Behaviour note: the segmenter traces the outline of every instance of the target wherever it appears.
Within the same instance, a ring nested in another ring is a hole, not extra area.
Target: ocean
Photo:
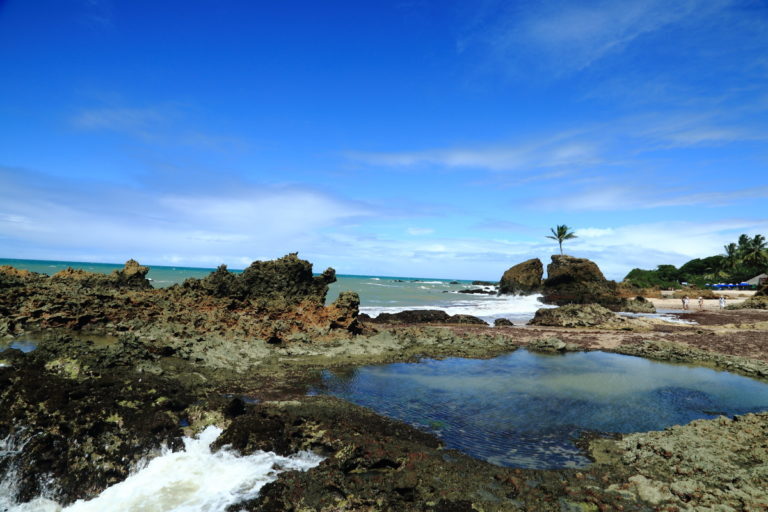
[[[532,318],[536,310],[544,306],[537,295],[523,296],[501,296],[494,294],[462,293],[463,290],[482,290],[490,292],[496,292],[496,286],[473,285],[471,280],[379,276],[337,275],[337,281],[330,286],[326,303],[334,301],[342,291],[353,291],[359,294],[361,302],[360,311],[374,317],[383,312],[392,313],[414,309],[437,309],[446,311],[449,315],[464,314],[476,316],[491,324],[498,318],[506,318],[517,324],[525,323]],[[123,268],[122,264],[12,259],[0,259],[0,264],[51,275],[68,267],[94,272],[108,273]],[[198,268],[175,266],[150,266],[148,277],[156,289],[182,283],[187,277],[202,278],[212,272],[214,268]],[[242,270],[231,270],[236,273]]]

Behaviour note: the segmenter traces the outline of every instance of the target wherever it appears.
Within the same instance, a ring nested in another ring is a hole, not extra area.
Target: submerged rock
[[[547,352],[562,352],[566,350],[567,344],[560,339],[552,337],[550,338],[541,339],[530,342],[527,348],[532,351]]]
[[[542,288],[543,264],[538,258],[534,258],[518,264],[505,271],[500,281],[499,294],[529,294],[537,292]]]

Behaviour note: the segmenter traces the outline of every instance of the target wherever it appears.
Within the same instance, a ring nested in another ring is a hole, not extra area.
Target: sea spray
[[[543,304],[539,300],[541,295],[497,295],[461,298],[457,298],[457,294],[450,293],[442,296],[442,301],[423,305],[411,305],[375,306],[361,307],[360,311],[374,317],[381,313],[395,313],[407,310],[422,310],[437,309],[445,311],[449,315],[463,314],[475,316],[489,323],[493,323],[496,318],[506,318],[518,323],[524,323],[531,319],[539,308],[554,307]]]
[[[67,507],[62,507],[52,500],[40,498],[26,504],[6,505],[0,501],[0,509],[12,512],[224,512],[230,506],[256,497],[264,485],[275,480],[280,472],[291,470],[306,471],[318,465],[324,458],[310,452],[302,452],[286,457],[269,452],[258,451],[246,456],[241,456],[226,447],[216,452],[210,451],[210,444],[221,434],[221,429],[209,426],[196,438],[184,438],[184,449],[175,453],[165,448],[161,455],[143,464],[127,479],[106,489],[93,500],[79,500]]]

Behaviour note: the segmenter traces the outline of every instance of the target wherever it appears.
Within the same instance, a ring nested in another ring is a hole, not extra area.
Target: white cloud
[[[602,163],[599,151],[599,143],[595,140],[582,140],[575,134],[567,133],[528,142],[519,142],[514,144],[472,148],[453,148],[398,152],[360,152],[352,151],[345,153],[346,158],[372,165],[394,167],[438,166],[452,168],[479,168],[496,171],[530,170],[544,168],[580,167]]]
[[[148,108],[101,108],[84,110],[73,117],[72,122],[74,126],[84,129],[97,130],[101,129],[114,131],[143,132],[153,126],[168,120],[170,113],[156,107]]]
[[[687,206],[722,206],[751,199],[768,198],[768,187],[764,186],[723,192],[696,192],[692,193],[668,192],[663,192],[653,188],[634,186],[616,185],[598,186],[594,184],[587,189],[576,191],[571,190],[567,193],[535,201],[536,206],[554,210],[577,211],[612,211]]]
[[[596,238],[608,236],[614,234],[614,230],[610,228],[582,228],[575,231],[576,235],[581,238]]]
[[[579,71],[608,56],[619,54],[638,40],[648,35],[673,29],[676,24],[688,23],[717,12],[732,2],[728,0],[680,0],[673,2],[662,0],[626,0],[619,2],[608,0],[590,0],[579,2],[557,0],[552,2],[509,3],[497,1],[485,2],[476,18],[482,21],[475,23],[468,37],[459,44],[462,49],[476,44],[484,49],[489,59],[502,68],[513,69],[515,73],[530,73],[532,67],[544,68],[557,74]]]
[[[414,236],[418,236],[427,235],[431,234],[435,232],[435,230],[430,228],[424,228],[412,227],[407,229],[407,233]]]
[[[64,258],[77,254],[100,254],[99,261],[106,259],[119,261],[134,257],[147,261],[194,264],[241,264],[247,255],[268,254],[273,257],[310,247],[322,236],[322,231],[372,213],[360,203],[335,198],[314,190],[282,187],[266,187],[256,190],[244,187],[215,195],[193,194],[165,195],[138,189],[112,190],[101,185],[85,191],[66,183],[45,184],[47,180],[27,179],[0,174],[0,200],[3,210],[0,214],[0,237],[4,237],[5,250],[26,251],[27,257],[49,258],[57,254]],[[35,250],[41,251],[37,257],[30,252]]]

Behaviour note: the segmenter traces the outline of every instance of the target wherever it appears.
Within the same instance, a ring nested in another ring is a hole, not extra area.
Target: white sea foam
[[[554,307],[543,304],[539,301],[540,295],[529,295],[525,296],[511,295],[487,296],[464,300],[456,300],[437,304],[413,306],[404,305],[400,306],[372,307],[361,307],[360,311],[376,318],[380,313],[395,313],[407,310],[442,310],[450,315],[463,314],[475,316],[491,323],[497,318],[507,318],[513,321],[525,322],[531,318],[539,308]]]
[[[62,508],[54,501],[42,498],[23,504],[19,504],[0,509],[12,512],[222,512],[232,505],[256,497],[264,485],[275,480],[280,472],[291,470],[305,471],[318,465],[324,458],[309,452],[303,452],[287,457],[282,457],[270,452],[256,452],[247,456],[239,456],[236,452],[226,449],[211,453],[210,444],[221,434],[221,429],[209,427],[195,439],[184,438],[184,451],[174,452],[166,450],[159,456],[149,461],[124,481],[109,487],[94,499],[87,501],[79,500],[67,507]]]

